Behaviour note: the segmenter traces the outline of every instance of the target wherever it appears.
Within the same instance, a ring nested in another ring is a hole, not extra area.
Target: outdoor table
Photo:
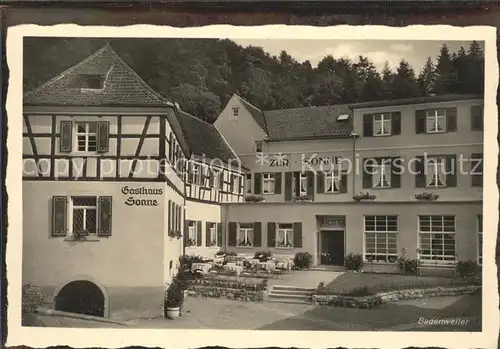
[[[200,270],[204,273],[208,273],[208,272],[212,267],[213,266],[209,263],[193,263],[191,269],[192,270]]]
[[[252,266],[257,265],[261,262],[260,261],[259,259],[250,258],[249,261]]]
[[[235,264],[236,263],[229,263],[224,266],[224,269],[232,271],[235,271],[238,277],[242,272],[243,270],[243,267]]]
[[[273,262],[260,262],[257,264],[259,268],[265,269],[268,273],[272,273],[271,272],[276,266],[277,265]]]

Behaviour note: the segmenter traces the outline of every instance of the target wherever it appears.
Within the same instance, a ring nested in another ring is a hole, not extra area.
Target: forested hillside
[[[378,71],[369,59],[361,56],[355,61],[329,56],[324,57],[315,68],[308,61],[300,63],[284,51],[277,57],[271,56],[258,47],[242,47],[229,40],[185,39],[105,39],[26,38],[24,48],[24,87],[26,92],[36,87],[87,57],[108,42],[119,55],[156,91],[178,102],[184,110],[210,122],[214,120],[233,93],[237,93],[259,108],[266,110],[373,100],[410,97],[433,94],[456,93],[482,93],[484,77],[484,56],[480,45],[476,42],[453,53],[444,45],[436,55],[428,58],[422,71],[417,72],[403,59],[395,71],[391,71],[387,65],[382,71]]]

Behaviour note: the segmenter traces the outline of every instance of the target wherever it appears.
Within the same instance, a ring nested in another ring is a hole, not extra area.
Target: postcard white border
[[[499,75],[498,71],[496,41],[496,28],[481,26],[470,27],[434,26],[419,25],[400,28],[377,26],[346,26],[324,27],[274,25],[268,26],[242,27],[223,25],[188,28],[177,28],[164,26],[138,25],[122,27],[64,25],[50,26],[24,25],[9,28],[7,34],[7,60],[10,73],[7,100],[8,128],[7,142],[8,152],[6,187],[8,195],[8,230],[6,255],[8,286],[8,346],[23,345],[34,347],[45,347],[55,345],[68,345],[74,347],[107,347],[114,348],[135,345],[181,349],[215,345],[236,348],[243,347],[247,348],[276,346],[281,347],[316,348],[332,347],[399,348],[410,346],[440,346],[448,348],[497,347],[499,320],[496,264],[494,260],[498,214],[498,189],[496,183],[496,171],[498,158],[496,93]],[[21,327],[22,205],[22,94],[23,40],[25,36],[90,37],[163,37],[273,39],[412,40],[485,40],[485,109],[484,154],[484,227],[483,298],[483,331],[479,333],[397,332],[270,331],[222,330],[94,329],[38,328]]]

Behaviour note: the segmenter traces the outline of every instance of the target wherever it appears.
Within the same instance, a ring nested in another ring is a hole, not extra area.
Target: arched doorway
[[[68,283],[60,289],[55,298],[55,310],[58,310],[68,312],[95,316],[100,317],[104,317],[107,306],[105,294],[101,290],[95,283],[83,280],[79,280]]]

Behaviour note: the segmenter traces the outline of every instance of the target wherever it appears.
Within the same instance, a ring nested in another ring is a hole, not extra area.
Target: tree
[[[453,66],[452,56],[446,44],[441,47],[440,53],[438,57],[436,68],[436,73],[435,94],[441,94],[452,93],[457,84],[458,77],[456,71]]]
[[[381,73],[382,77],[381,88],[381,94],[383,97],[383,99],[391,99],[393,96],[393,89],[394,79],[395,77],[389,66],[389,64],[387,61],[384,63],[384,67]]]
[[[354,66],[358,76],[358,81],[357,86],[361,89],[358,93],[360,97],[360,100],[379,100],[382,96],[382,80],[380,75],[377,71],[375,65],[367,58],[359,55],[359,60]]]
[[[482,42],[472,41],[469,46],[452,53],[445,44],[440,50],[437,60],[427,59],[417,78],[408,62],[401,62],[394,73],[387,62],[379,72],[367,56],[359,56],[353,61],[347,58],[325,56],[315,68],[309,61],[300,62],[284,50],[274,57],[257,46],[243,47],[228,39],[220,40],[208,39],[125,39],[75,38],[24,38],[23,77],[24,90],[29,91],[61,73],[89,56],[108,42],[117,53],[151,88],[164,96],[180,103],[183,109],[207,121],[214,120],[233,94],[237,93],[262,110],[279,109],[315,105],[345,104],[373,100],[412,97],[418,95],[453,93],[482,93],[484,81],[484,50]]]
[[[418,77],[418,84],[422,95],[427,96],[433,94],[435,86],[436,80],[436,73],[434,64],[431,57],[428,57],[425,64],[420,73]]]
[[[415,97],[420,94],[419,87],[416,80],[415,73],[413,69],[407,61],[403,59],[398,66],[396,74],[394,78],[393,89],[392,94],[394,98],[404,98]]]

